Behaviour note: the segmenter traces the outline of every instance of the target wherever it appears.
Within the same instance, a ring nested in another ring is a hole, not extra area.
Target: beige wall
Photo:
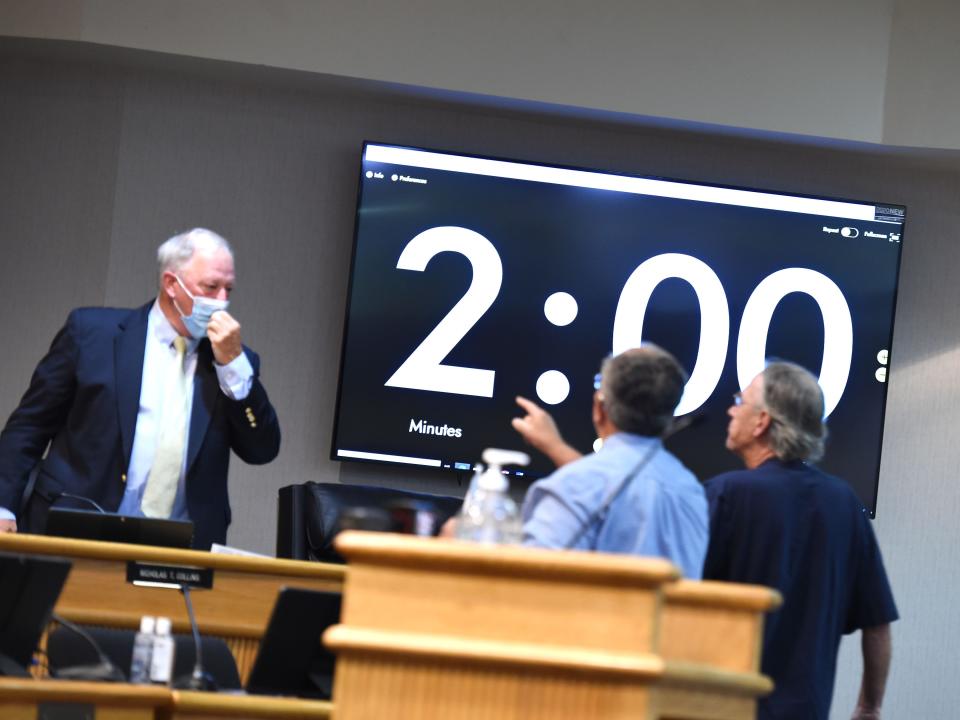
[[[953,121],[960,94],[955,75],[957,48],[953,36],[960,20],[960,5],[946,0],[814,0],[800,3],[783,0],[617,0],[558,2],[547,0],[435,0],[334,2],[327,0],[6,0],[0,4],[0,34],[63,39],[237,61],[531,101],[739,127],[890,144],[960,148],[960,129]]]
[[[894,32],[891,40],[887,89],[884,111],[885,123],[883,141],[892,144],[960,149],[960,74],[960,40],[960,4],[951,0],[910,0],[898,3],[893,19]]]

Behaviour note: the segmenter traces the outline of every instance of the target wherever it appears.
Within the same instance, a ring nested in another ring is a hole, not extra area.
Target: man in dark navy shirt
[[[890,624],[898,615],[868,514],[848,484],[805,463],[821,457],[827,430],[823,424],[823,396],[813,375],[792,363],[772,362],[743,392],[736,395],[730,414],[726,446],[743,460],[747,470],[721,474],[706,484],[711,516],[711,534],[703,578],[766,585],[778,589],[785,599],[781,609],[767,618],[764,635],[762,670],[776,682],[773,693],[759,702],[758,717],[762,720],[827,720],[841,635],[861,630],[864,667],[855,720],[878,720],[891,656]]]

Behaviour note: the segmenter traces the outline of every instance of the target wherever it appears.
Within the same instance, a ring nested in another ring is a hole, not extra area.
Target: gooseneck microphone
[[[96,653],[99,659],[99,663],[66,667],[55,671],[54,676],[59,679],[118,682],[126,682],[127,678],[123,671],[114,664],[88,632],[78,625],[54,613],[51,616],[54,621],[81,637]]]
[[[50,504],[52,506],[60,499],[64,498],[81,501],[94,507],[99,512],[103,514],[111,514],[93,500],[89,498],[67,492],[60,491],[53,495]]]
[[[204,691],[215,691],[219,688],[214,678],[204,670],[202,659],[201,640],[192,605],[189,588],[187,585],[181,584],[179,589],[184,598],[190,622],[195,650],[195,661],[193,670],[191,674],[176,679],[173,683],[174,689],[180,689]]]
[[[695,415],[689,415],[672,423],[669,428],[659,436],[660,442],[652,445],[634,467],[608,495],[596,510],[594,510],[580,526],[568,542],[564,545],[562,549],[570,549],[576,545],[587,531],[607,510],[622,493],[634,478],[639,475],[662,447],[662,443],[674,435],[693,426],[701,424],[706,418],[705,412]]]

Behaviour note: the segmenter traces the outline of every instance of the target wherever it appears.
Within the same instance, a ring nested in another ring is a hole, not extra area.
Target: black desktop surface
[[[154,518],[126,516],[117,514],[75,509],[59,508],[50,508],[48,516],[46,530],[47,535],[113,542],[181,548],[190,548],[193,534],[193,522]]]

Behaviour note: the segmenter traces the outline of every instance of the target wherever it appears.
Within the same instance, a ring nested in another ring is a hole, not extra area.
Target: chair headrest
[[[426,534],[435,534],[446,520],[457,512],[462,504],[462,498],[375,486],[309,482],[304,484],[304,525],[311,559],[327,562],[345,562],[333,547],[333,540],[341,529],[350,528]]]

